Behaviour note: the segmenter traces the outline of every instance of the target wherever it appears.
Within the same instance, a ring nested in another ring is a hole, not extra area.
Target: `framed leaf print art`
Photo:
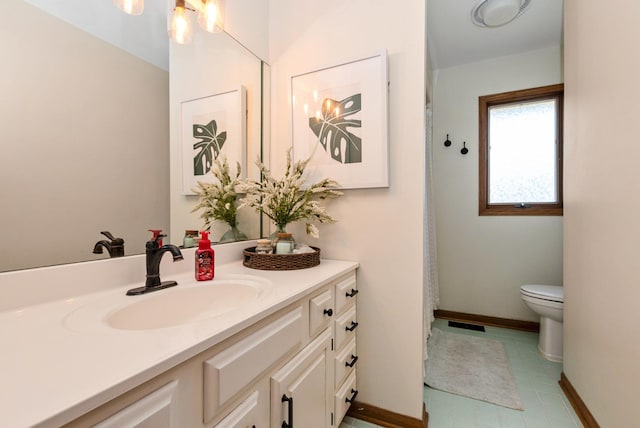
[[[387,59],[386,50],[374,55],[305,73],[291,76],[292,135],[294,159],[299,160],[312,157],[307,169],[307,177],[312,181],[326,177],[337,180],[343,189],[389,187],[388,154],[388,94]]]
[[[182,102],[181,107],[183,184],[182,193],[186,195],[194,195],[193,189],[197,186],[197,181],[210,182],[215,179],[210,172],[213,161],[220,156],[226,156],[231,167],[235,170],[236,161],[240,163],[244,177],[246,168],[246,97],[245,88],[241,86],[234,90],[205,97]]]

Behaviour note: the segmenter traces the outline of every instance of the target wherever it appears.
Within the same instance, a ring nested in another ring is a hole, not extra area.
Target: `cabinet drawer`
[[[328,326],[332,316],[334,315],[334,309],[332,289],[328,289],[319,295],[311,299],[309,305],[309,331],[310,337],[314,337],[318,333]]]
[[[357,393],[356,382],[356,373],[354,370],[343,385],[338,391],[335,396],[335,400],[334,405],[337,425],[339,425],[347,412],[352,402],[356,397]]]
[[[352,275],[344,279],[337,283],[335,287],[336,293],[336,307],[335,309],[337,314],[341,313],[346,307],[354,303],[358,292],[356,282],[356,277],[354,273]]]
[[[344,314],[339,316],[336,320],[335,339],[335,348],[338,352],[351,338],[355,337],[355,332],[358,325],[356,318],[356,307],[352,305]]]
[[[126,426],[134,426],[140,428],[171,428],[171,409],[174,398],[174,394],[179,382],[175,380],[155,391],[94,426],[96,428],[120,428]]]
[[[233,428],[257,426],[259,422],[258,399],[259,394],[257,390],[238,406],[227,416],[213,427],[216,428]]]
[[[335,359],[335,367],[334,371],[335,379],[335,387],[338,388],[346,377],[353,371],[358,359],[356,351],[356,342],[354,338],[347,344],[343,350],[336,354]]]
[[[204,361],[204,395],[203,400],[204,422],[210,421],[225,403],[244,388],[266,370],[300,345],[305,332],[301,306],[255,332],[208,360]]]

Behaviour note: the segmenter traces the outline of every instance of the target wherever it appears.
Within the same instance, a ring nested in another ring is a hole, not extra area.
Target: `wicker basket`
[[[320,264],[320,249],[316,247],[310,247],[315,250],[313,253],[289,254],[273,254],[255,253],[255,247],[244,248],[244,254],[243,265],[252,269],[269,270],[293,270],[309,268]]]

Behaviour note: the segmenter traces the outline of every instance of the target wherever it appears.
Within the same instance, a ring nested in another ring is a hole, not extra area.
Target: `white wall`
[[[0,271],[106,257],[91,254],[94,243],[103,238],[99,231],[108,230],[125,240],[125,254],[143,253],[148,227],[168,227],[168,165],[168,76],[166,72],[74,27],[22,1],[12,1],[2,5],[9,19],[0,27],[0,51],[2,55],[2,71],[0,75],[0,114],[2,118],[0,168],[1,226]]]
[[[440,296],[440,309],[515,319],[538,321],[536,315],[523,304],[519,293],[520,285],[530,283],[555,284],[562,285],[562,217],[478,216],[478,96],[561,83],[561,52],[559,48],[549,48],[536,51],[443,69],[436,71],[433,120],[434,126],[434,174]],[[453,144],[448,148],[443,145],[447,133]],[[469,151],[466,156],[460,153],[464,140]]]
[[[564,307],[565,353],[564,372],[602,428],[620,428],[637,426],[639,418],[638,401],[640,394],[640,323],[638,319],[640,264],[639,260],[640,224],[638,220],[640,210],[639,174],[640,145],[638,139],[640,128],[638,100],[640,67],[637,45],[640,34],[636,21],[640,13],[640,3],[633,1],[604,2],[593,0],[565,0],[565,230]]]
[[[390,187],[384,189],[350,190],[341,198],[330,203],[329,210],[340,222],[322,228],[319,242],[308,241],[322,248],[323,257],[355,260],[361,263],[359,271],[358,342],[359,360],[357,368],[359,401],[412,417],[421,419],[422,403],[422,224],[424,190],[425,76],[425,3],[421,0],[406,0],[400,8],[393,0],[380,0],[373,6],[369,0],[327,0],[321,4],[294,0],[272,0],[270,4],[270,59],[272,67],[273,125],[271,159],[275,169],[282,167],[286,150],[290,145],[290,110],[288,101],[290,76],[322,66],[369,55],[383,48],[389,53],[390,104]],[[291,228],[298,240],[305,240],[302,228]],[[391,25],[401,25],[403,31],[385,31]]]

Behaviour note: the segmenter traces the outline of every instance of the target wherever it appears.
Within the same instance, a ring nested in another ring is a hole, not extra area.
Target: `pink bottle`
[[[199,281],[203,281],[212,280],[214,277],[214,251],[211,247],[208,231],[202,231],[198,249],[195,254],[195,278]]]

